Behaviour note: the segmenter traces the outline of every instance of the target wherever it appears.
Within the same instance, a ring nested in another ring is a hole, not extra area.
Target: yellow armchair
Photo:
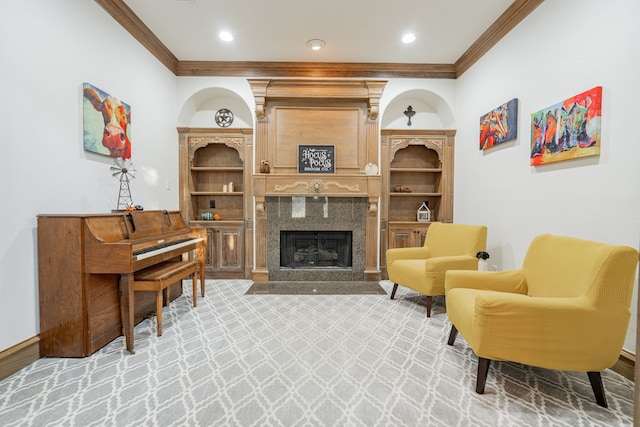
[[[453,345],[459,331],[479,359],[475,392],[483,394],[491,360],[505,360],[548,369],[587,372],[598,404],[607,407],[606,398],[600,372],[616,363],[622,349],[630,317],[630,306],[634,281],[638,260],[638,250],[625,246],[617,246],[574,238],[546,234],[537,237],[531,242],[521,269],[499,272],[447,271],[445,283],[447,313],[452,325],[448,344]]]
[[[477,270],[478,262],[476,256],[478,252],[486,250],[487,227],[483,226],[462,224],[453,224],[436,222],[429,225],[423,247],[401,248],[388,249],[386,253],[387,271],[389,279],[394,282],[391,298],[393,300],[399,284],[426,295],[426,316],[431,317],[432,297],[444,295],[444,286],[445,272],[452,269],[461,270]]]

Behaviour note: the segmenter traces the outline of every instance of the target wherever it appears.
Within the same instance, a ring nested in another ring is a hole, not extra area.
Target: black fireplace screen
[[[280,231],[280,266],[286,268],[352,268],[352,231]]]

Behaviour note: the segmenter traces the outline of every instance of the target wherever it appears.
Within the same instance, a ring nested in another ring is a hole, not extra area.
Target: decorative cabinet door
[[[215,278],[244,278],[244,228],[241,226],[225,225],[220,227],[215,226],[208,228],[208,245],[206,259],[206,269],[215,274]]]
[[[429,224],[425,223],[424,225],[417,224],[405,225],[392,224],[389,228],[389,249],[393,248],[414,247],[423,246],[426,235],[426,232]]]

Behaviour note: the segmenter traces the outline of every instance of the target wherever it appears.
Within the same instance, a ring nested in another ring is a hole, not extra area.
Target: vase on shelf
[[[259,169],[260,173],[264,173],[266,174],[270,173],[270,166],[268,161],[266,160],[262,160]]]

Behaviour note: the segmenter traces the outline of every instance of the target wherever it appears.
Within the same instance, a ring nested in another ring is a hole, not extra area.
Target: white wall
[[[3,165],[0,169],[2,207],[0,232],[0,351],[39,333],[36,230],[36,215],[42,213],[104,213],[116,208],[119,184],[110,174],[111,158],[82,151],[82,83],[89,82],[128,103],[132,109],[132,159],[139,173],[131,185],[132,200],[148,209],[178,209],[178,182],[175,77],[137,42],[94,1],[80,0],[22,0],[18,2],[3,2],[0,17],[0,126],[2,130]]]
[[[596,0],[550,0],[543,4],[457,81],[457,119],[454,214],[456,222],[481,223],[489,226],[488,249],[491,255],[490,263],[504,270],[520,266],[529,243],[534,236],[543,233],[561,234],[639,248],[640,235],[640,142],[637,129],[640,64],[640,28],[636,22],[640,14],[640,2],[630,1],[601,2]],[[599,157],[579,159],[537,167],[529,166],[530,138],[530,114],[595,86],[603,86],[601,153]],[[486,152],[478,151],[479,116],[515,97],[519,99],[518,140]],[[635,354],[635,317],[634,313],[624,347]],[[635,314],[635,295],[632,305]]]

